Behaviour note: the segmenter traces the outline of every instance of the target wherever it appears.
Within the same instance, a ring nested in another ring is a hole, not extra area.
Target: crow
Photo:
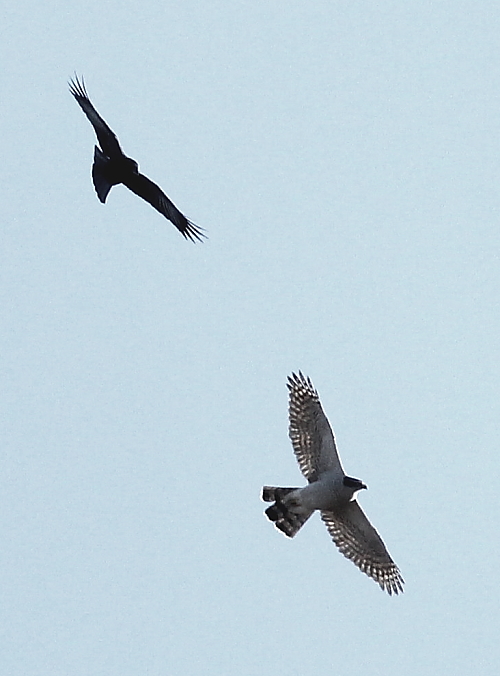
[[[95,109],[88,96],[83,77],[79,80],[75,73],[75,79],[69,82],[70,91],[80,106],[94,128],[100,147],[95,146],[92,174],[93,182],[99,200],[104,204],[112,186],[122,183],[133,192],[151,204],[155,209],[172,222],[185,238],[193,242],[202,240],[205,236],[202,229],[187,219],[157,185],[144,175],[139,172],[137,162],[124,154],[114,133]]]

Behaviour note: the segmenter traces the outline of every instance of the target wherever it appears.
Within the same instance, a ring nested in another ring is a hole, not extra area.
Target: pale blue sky
[[[264,676],[277,674],[371,676],[491,675],[499,665],[498,516],[499,395],[500,103],[500,9],[497,2],[300,1],[204,2],[21,2],[5,7],[1,41],[2,193],[1,262],[1,399],[3,448],[0,535],[0,673],[12,676]],[[316,516],[293,540],[287,540],[265,519],[259,493],[263,483],[302,484],[287,434],[287,374],[299,368],[313,379],[333,427],[346,471],[368,483],[359,501],[385,541],[407,582],[405,595],[391,599],[339,554]],[[124,150],[211,239],[193,246],[154,210],[123,187],[114,187],[104,207],[97,199],[89,179],[95,134],[66,87],[74,71],[84,75],[91,100],[118,136]]]

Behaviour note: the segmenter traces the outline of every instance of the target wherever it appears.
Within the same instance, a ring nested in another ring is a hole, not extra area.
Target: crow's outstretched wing
[[[123,156],[122,150],[114,133],[103,119],[97,112],[93,106],[87,94],[83,77],[82,76],[81,83],[75,74],[75,79],[70,81],[70,91],[88,118],[94,128],[98,140],[102,150],[107,157],[112,158],[117,158]]]
[[[204,238],[203,229],[193,223],[187,219],[157,185],[141,173],[130,173],[123,182],[129,189],[149,203],[158,211],[174,224],[184,237],[194,242],[197,240],[200,241]]]

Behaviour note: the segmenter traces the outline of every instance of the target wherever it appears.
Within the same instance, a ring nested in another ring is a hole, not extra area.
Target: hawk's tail
[[[294,537],[311,515],[312,511],[304,511],[300,504],[300,496],[291,494],[298,490],[297,488],[285,488],[264,486],[262,490],[262,501],[275,503],[269,507],[264,511],[269,520],[274,522],[276,527],[289,537]]]

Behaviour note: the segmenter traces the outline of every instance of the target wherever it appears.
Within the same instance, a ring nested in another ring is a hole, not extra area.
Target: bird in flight
[[[84,112],[94,128],[100,147],[95,146],[92,176],[95,189],[99,200],[104,204],[112,186],[122,183],[141,198],[150,203],[153,207],[174,224],[184,237],[194,242],[201,241],[204,236],[203,229],[188,220],[156,184],[139,172],[137,162],[124,154],[114,133],[95,109],[88,96],[83,77],[80,82],[75,74],[75,79],[69,82],[70,91]]]
[[[344,556],[351,560],[360,570],[378,583],[389,595],[402,593],[404,581],[398,568],[390,556],[382,540],[365,515],[354,496],[359,490],[368,488],[361,480],[346,476],[341,464],[332,430],[320,404],[319,397],[310,380],[299,371],[299,375],[293,374],[288,378],[289,400],[289,435],[301,472],[310,484],[302,488],[284,488],[264,486],[262,492],[262,501],[275,503],[265,510],[267,517],[288,537],[294,537],[314,511],[318,510],[334,542]]]

